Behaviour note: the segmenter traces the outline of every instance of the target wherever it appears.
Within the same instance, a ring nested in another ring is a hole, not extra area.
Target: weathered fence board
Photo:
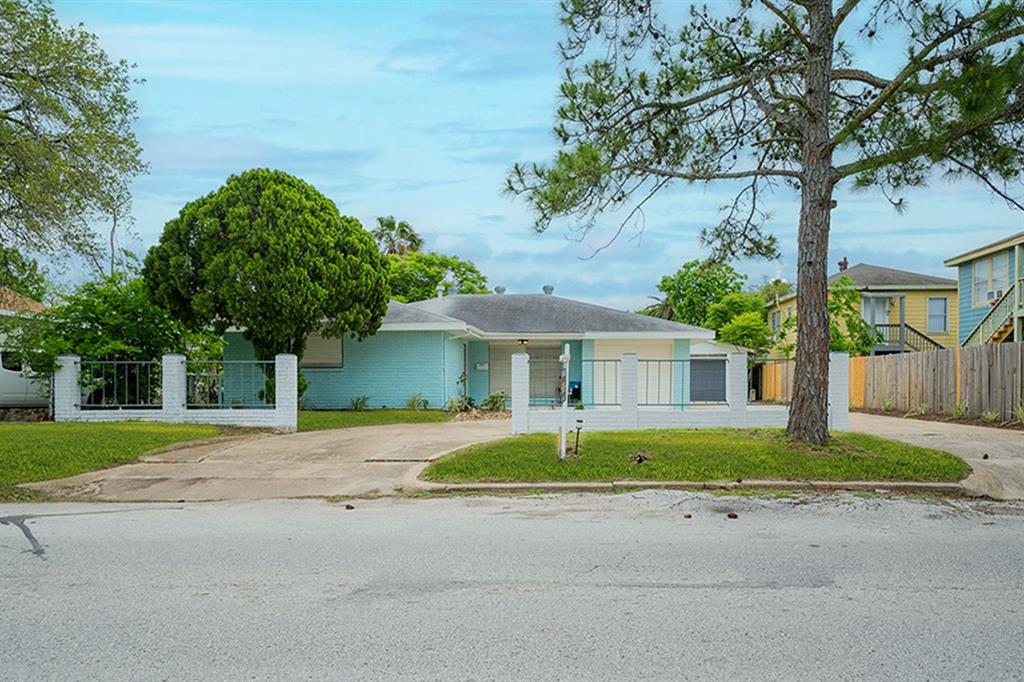
[[[1024,401],[1024,343],[1002,343],[923,352],[851,358],[850,365],[849,398],[851,408],[886,409],[902,413],[918,410],[950,413],[958,402],[963,403],[971,416],[979,416],[991,411],[1004,420],[1015,419],[1015,411]],[[769,361],[762,370],[762,400],[775,402],[789,402],[792,396],[794,361]]]

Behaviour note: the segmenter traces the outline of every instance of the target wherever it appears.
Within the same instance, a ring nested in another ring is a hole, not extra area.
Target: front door
[[[862,314],[865,321],[873,325],[886,324],[888,321],[888,297],[863,296],[862,299]]]

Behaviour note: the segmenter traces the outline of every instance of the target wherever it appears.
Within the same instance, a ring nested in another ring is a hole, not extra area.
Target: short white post
[[[274,383],[275,403],[275,426],[279,431],[292,432],[297,431],[297,418],[298,404],[297,381],[298,367],[296,354],[276,354],[275,359],[275,379]]]
[[[63,355],[57,357],[57,369],[54,375],[53,384],[53,415],[54,421],[67,421],[76,419],[79,410],[80,394],[79,384],[80,358],[76,355]]]
[[[726,375],[726,399],[730,412],[745,418],[748,396],[747,390],[748,382],[747,353],[728,353],[727,358]],[[733,426],[744,426],[738,423]]]
[[[161,413],[164,420],[170,422],[185,422],[187,395],[187,372],[185,356],[180,354],[168,354],[162,356],[161,361],[162,378],[161,393]]]
[[[849,354],[842,352],[830,352],[829,357],[829,382],[828,393],[829,415],[829,427],[833,430],[844,431],[849,429]]]
[[[636,428],[638,424],[638,361],[636,353],[625,353],[621,355],[620,367],[621,371],[620,406],[624,423],[628,424],[630,428]]]
[[[529,426],[529,354],[522,352],[511,355],[512,373],[510,385],[511,391],[512,422],[511,426],[513,434],[523,434],[528,432]]]

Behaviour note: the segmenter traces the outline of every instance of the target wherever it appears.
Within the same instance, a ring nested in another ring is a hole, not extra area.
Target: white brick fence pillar
[[[849,429],[849,354],[840,352],[830,352],[829,357],[829,382],[828,386],[829,426],[832,430],[844,431]]]
[[[278,430],[292,432],[297,431],[297,412],[298,404],[297,381],[298,367],[296,354],[277,354],[275,358],[275,426]]]
[[[187,392],[187,379],[186,356],[179,354],[168,354],[162,356],[161,361],[162,378],[161,397],[161,419],[170,422],[183,422],[186,410]]]
[[[748,366],[746,353],[729,353],[727,357],[726,374],[726,399],[730,412],[744,420],[747,410],[748,388]],[[733,426],[743,426],[744,422],[737,422]]]
[[[74,419],[78,410],[78,404],[80,400],[79,380],[80,364],[80,356],[72,355],[62,355],[57,358],[58,366],[53,379],[53,415],[54,421],[65,421]]]
[[[511,370],[512,374],[510,386],[511,392],[512,420],[512,434],[519,434],[527,433],[529,424],[529,357],[527,353],[520,352],[511,355]]]
[[[621,357],[620,367],[621,371],[620,405],[623,423],[630,424],[629,428],[637,428],[638,420],[638,359],[636,353],[624,353]]]

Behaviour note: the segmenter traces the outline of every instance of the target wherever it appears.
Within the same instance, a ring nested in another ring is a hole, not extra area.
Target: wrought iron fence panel
[[[583,401],[586,406],[619,406],[621,402],[621,359],[582,359],[582,365]]]
[[[162,404],[162,367],[160,361],[108,360],[99,361],[89,360],[82,360],[79,367],[79,387],[80,393],[79,408],[91,410],[112,409],[159,409]]]
[[[274,361],[186,361],[186,407],[192,409],[231,409],[274,408]]]

